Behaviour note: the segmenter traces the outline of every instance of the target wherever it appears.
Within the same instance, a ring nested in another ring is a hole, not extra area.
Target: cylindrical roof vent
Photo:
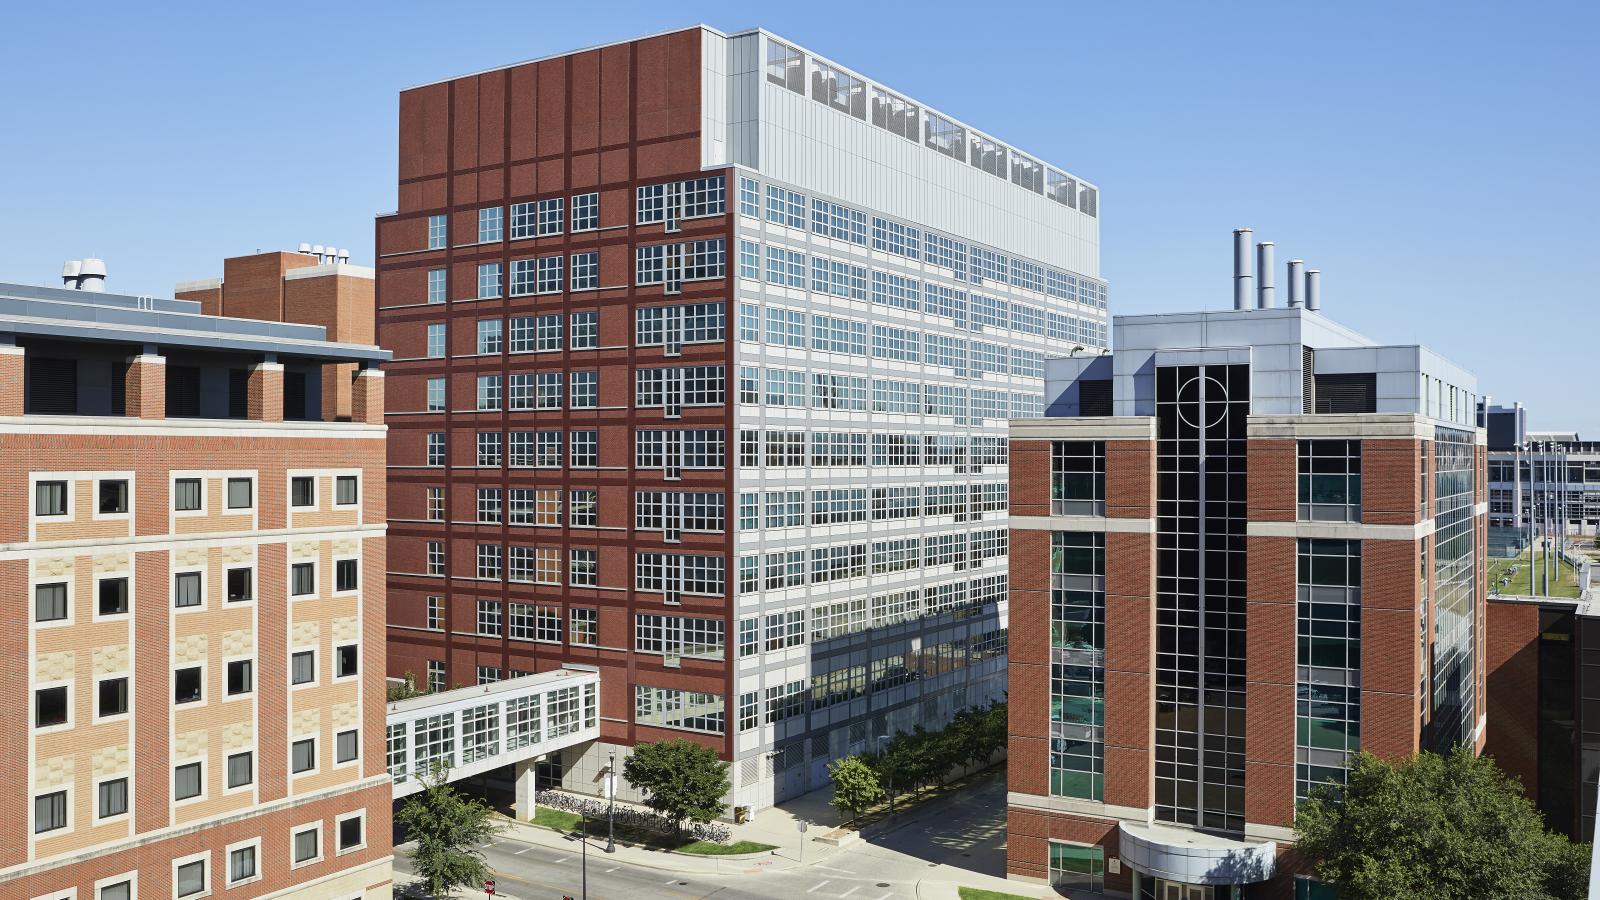
[[[87,258],[82,260],[78,284],[79,290],[94,292],[103,292],[107,272],[105,264],[102,260],[95,258]]]
[[[1257,246],[1257,269],[1259,273],[1257,304],[1258,309],[1272,308],[1275,304],[1275,259],[1274,255],[1275,245],[1271,242],[1259,242]]]
[[[350,256],[348,249],[340,248],[337,253],[337,260],[342,263],[348,263]]]
[[[307,242],[302,242],[298,244],[297,253],[309,255],[311,252],[311,244]]]
[[[64,263],[61,275],[63,289],[78,289],[82,265],[81,260],[69,260]]]
[[[1240,228],[1234,230],[1234,309],[1239,310],[1249,309],[1253,278],[1251,268],[1250,248],[1253,232],[1248,228]]]
[[[1305,305],[1308,310],[1316,311],[1320,309],[1320,270],[1308,270],[1305,274],[1306,282]]]
[[[1287,266],[1288,286],[1288,296],[1287,305],[1291,308],[1297,308],[1303,304],[1304,276],[1304,264],[1302,260],[1296,259],[1288,262]]]

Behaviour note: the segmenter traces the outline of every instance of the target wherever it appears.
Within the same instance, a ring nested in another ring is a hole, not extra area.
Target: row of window
[[[71,619],[71,581],[38,583],[34,588],[34,618],[37,623],[65,622]],[[95,617],[122,615],[129,612],[130,578],[124,575],[96,578]],[[173,573],[171,597],[173,608],[180,610],[198,609],[205,606],[205,569]],[[244,603],[255,600],[255,568],[251,566],[231,566],[224,569],[224,595],[227,603]],[[316,562],[292,562],[289,571],[289,592],[291,597],[308,597],[317,594]],[[339,594],[353,593],[361,587],[359,559],[347,558],[334,560],[334,593]]]
[[[554,197],[511,204],[509,208],[509,238],[513,240],[562,234],[565,220],[566,197]],[[599,229],[599,193],[591,192],[571,197],[571,231],[575,233]],[[496,206],[479,208],[478,215],[477,243],[500,242],[507,238],[506,207]],[[436,213],[428,218],[427,249],[443,249],[448,247],[448,216]]]
[[[563,444],[570,448],[565,465],[578,468],[592,468],[598,466],[598,431],[591,430],[549,431],[478,432],[476,436],[476,465],[483,467],[499,467],[503,465],[514,467],[559,468],[563,466]],[[426,434],[425,457],[427,466],[444,466],[448,464],[446,437],[445,432],[430,432]]]
[[[937,283],[812,254],[807,282],[807,254],[775,245],[763,246],[752,240],[739,241],[738,272],[740,277],[798,289],[858,300],[950,318],[958,328],[980,332],[989,327],[1040,335],[1048,328],[1053,337],[1094,337],[1092,326],[1104,324],[1022,302],[956,289]],[[1093,307],[1101,305],[1099,294],[1075,276],[1062,275],[1063,283],[1056,289],[1039,291]]]
[[[870,116],[868,110],[869,84],[814,56],[810,58],[810,96],[819,103],[925,146],[936,152],[979,169],[1090,216],[1097,216],[1097,190],[1075,179],[930,110],[921,110],[914,104],[875,85],[870,86]],[[806,55],[796,48],[767,37],[766,80],[800,95],[805,95]],[[925,113],[926,132],[920,127]]]
[[[777,528],[889,520],[927,516],[956,516],[958,521],[979,517],[986,512],[1002,512],[1008,509],[1009,484],[1001,482],[982,484],[912,485],[876,488],[831,488],[810,491],[810,516],[806,514],[806,490],[790,490],[739,493],[738,498],[738,523],[740,529]]]
[[[514,545],[503,547],[498,544],[479,543],[476,547],[475,577],[481,580],[504,580],[515,583],[562,585],[562,556],[560,548]],[[598,558],[596,549],[576,548],[568,550],[566,560],[566,584],[575,587],[595,587],[598,583]],[[442,545],[436,573],[433,551],[438,542],[428,542],[428,574],[443,574]]]
[[[752,593],[762,590],[777,590],[928,567],[951,565],[958,571],[982,566],[986,561],[1006,556],[1008,549],[1008,532],[1004,528],[970,532],[955,532],[800,550],[784,550],[738,557],[738,588],[740,593]]]
[[[481,355],[495,355],[503,353],[534,353],[559,351],[563,349],[564,335],[563,324],[570,325],[570,350],[596,349],[598,345],[598,312],[591,311],[573,313],[563,319],[561,314],[551,314],[509,317],[509,344],[505,319],[487,318],[476,321],[476,354]],[[435,323],[428,327],[428,357],[441,358],[447,354],[445,323]]]
[[[876,324],[821,314],[810,314],[808,333],[806,313],[770,304],[763,311],[754,303],[739,304],[739,340],[753,342],[764,341],[769,345],[842,354],[953,367],[959,376],[987,372],[1043,378],[1043,352],[892,325]],[[1029,334],[1043,334],[1043,323]]]
[[[585,251],[566,257],[558,255],[510,260],[509,296],[514,297],[600,289],[598,251]],[[505,272],[501,262],[478,263],[476,300],[498,299],[506,295]],[[428,303],[444,303],[447,298],[447,272],[444,268],[429,271]]]
[[[68,515],[70,488],[67,480],[42,480],[34,483],[34,514],[42,518]],[[130,512],[130,487],[128,479],[96,479],[96,515],[118,515]],[[172,479],[172,509],[179,512],[204,511],[203,479],[198,477],[181,477]],[[224,494],[226,509],[231,510],[249,510],[255,508],[255,477],[227,477]],[[292,508],[314,508],[317,504],[315,476],[295,476],[290,479],[289,502]],[[335,504],[342,506],[359,504],[359,478],[353,475],[335,477]]]
[[[171,862],[174,898],[201,897],[211,894],[210,851],[177,858]],[[261,868],[262,838],[228,844],[224,849],[226,862],[225,887],[232,888],[259,881],[263,876]],[[321,822],[296,827],[290,830],[289,862],[291,868],[315,864],[323,859]],[[342,854],[359,850],[366,846],[365,817],[363,811],[338,816],[335,821],[336,853]],[[93,896],[94,900],[135,900],[137,879],[134,873],[99,880]],[[67,800],[64,791],[36,798],[34,813],[60,817],[64,822],[67,815]],[[40,900],[68,900],[77,896],[74,891],[58,894],[47,894]],[[106,802],[108,782],[101,782],[99,801]],[[122,786],[121,803],[126,810],[126,779],[118,779]]]
[[[1007,574],[997,574],[965,581],[957,581],[934,585],[820,604],[811,610],[810,641],[821,641],[847,634],[952,613],[975,615],[984,607],[1007,599]],[[760,616],[740,619],[738,623],[738,655],[742,658],[803,645],[807,642],[806,609],[791,609]]]
[[[1043,416],[1043,396],[1037,393],[1015,393],[997,390],[874,379],[861,376],[832,374],[806,371],[771,367],[740,366],[737,401],[742,404],[782,407],[884,412],[914,415],[936,415],[952,417],[962,424],[979,424],[983,421]],[[870,407],[868,399],[869,382],[872,388]]]
[[[483,523],[506,523],[516,525],[592,527],[597,525],[597,491],[592,489],[564,491],[559,489],[478,488],[476,499],[476,521]],[[442,522],[446,520],[445,487],[429,485],[426,490],[426,520]],[[567,501],[563,509],[563,494]]]
[[[497,374],[477,376],[475,395],[476,411],[524,410],[594,409],[598,407],[599,372],[591,371],[516,373],[506,376]],[[438,412],[447,410],[447,383],[445,377],[427,379],[426,411]],[[570,393],[564,388],[564,382],[568,382]]]
[[[811,465],[868,465],[897,466],[952,466],[959,472],[981,472],[984,466],[1007,465],[1009,445],[1005,437],[925,434],[876,433],[841,432],[808,432],[804,430],[740,430],[739,435],[739,466],[802,467],[811,459]],[[870,443],[871,455],[866,454]]]
[[[479,599],[477,603],[477,633],[486,636],[500,636],[504,634],[512,639],[561,644],[563,640],[563,617],[561,607],[534,606],[529,604],[513,602],[505,604],[506,617],[502,620],[502,604],[499,600]],[[568,642],[575,646],[596,646],[598,642],[598,610],[591,607],[573,607],[568,611],[570,628]],[[439,598],[429,597],[430,628],[437,627],[442,628],[442,609],[438,611],[441,617],[439,626],[432,623],[433,605]]]

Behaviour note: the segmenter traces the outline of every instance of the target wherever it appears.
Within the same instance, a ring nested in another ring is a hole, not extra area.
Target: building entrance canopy
[[[1198,885],[1239,885],[1266,881],[1275,874],[1276,842],[1244,842],[1164,824],[1137,824],[1124,821],[1120,825],[1120,850],[1123,862],[1141,873],[1163,879]]]

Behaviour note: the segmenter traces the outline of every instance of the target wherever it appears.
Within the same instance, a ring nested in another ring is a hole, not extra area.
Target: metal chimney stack
[[[1312,311],[1320,311],[1320,270],[1308,270],[1305,274],[1305,308]]]
[[[1288,262],[1288,307],[1295,308],[1302,306],[1304,298],[1304,264],[1302,260],[1296,259]]]
[[[69,260],[64,263],[61,275],[63,289],[78,290],[82,264],[82,260]]]
[[[86,258],[81,261],[81,266],[77,289],[89,292],[103,292],[106,275],[106,266],[102,260],[95,258]]]
[[[1234,230],[1234,310],[1249,310],[1253,278],[1251,267],[1250,247],[1252,238],[1252,231],[1248,228],[1240,228]]]
[[[1257,267],[1260,278],[1257,296],[1257,308],[1267,309],[1275,307],[1275,260],[1274,255],[1275,245],[1271,242],[1259,242],[1257,246]]]

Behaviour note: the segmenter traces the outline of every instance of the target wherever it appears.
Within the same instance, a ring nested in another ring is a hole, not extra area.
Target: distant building
[[[1583,441],[1576,432],[1528,430],[1526,409],[1520,404],[1488,407],[1486,414],[1489,437],[1489,522],[1498,532],[1520,532],[1520,545],[1527,545],[1530,526],[1536,534],[1565,530],[1568,534],[1589,535],[1600,534],[1600,441]],[[1510,534],[1502,536],[1505,541],[1515,540]]]
[[[828,762],[1004,695],[1006,638],[1006,419],[1042,414],[1045,354],[1106,345],[1106,285],[1099,279],[1099,189],[1064,170],[765,30],[724,33],[698,26],[410,88],[399,95],[398,211],[377,219],[379,340],[398,356],[391,370],[391,671],[436,686],[470,685],[571,663],[602,672],[602,740],[551,759],[544,772],[572,790],[595,792],[611,749],[677,736],[703,743],[734,763],[732,804],[756,808],[826,785]]]
[[[384,743],[384,647],[380,636],[385,612],[383,362],[389,355],[366,341],[331,340],[324,327],[207,315],[199,303],[97,292],[104,267],[73,264],[62,288],[0,284],[0,537],[0,582],[11,586],[0,610],[0,676],[13,687],[13,712],[0,720],[0,897],[87,900],[220,897],[388,898],[391,886],[391,798]],[[350,372],[347,422],[321,402],[328,372]]]
[[[1047,361],[1047,418],[1011,422],[1011,605],[1008,869],[1011,876],[1146,900],[1322,896],[1292,852],[1295,804],[1317,784],[1342,777],[1347,755],[1361,748],[1389,758],[1462,744],[1480,749],[1484,738],[1484,432],[1476,427],[1475,378],[1421,345],[1378,345],[1320,313],[1319,277],[1290,262],[1289,306],[1277,306],[1270,244],[1259,245],[1261,286],[1252,309],[1249,232],[1238,233],[1235,310],[1113,317],[1113,351]]]

